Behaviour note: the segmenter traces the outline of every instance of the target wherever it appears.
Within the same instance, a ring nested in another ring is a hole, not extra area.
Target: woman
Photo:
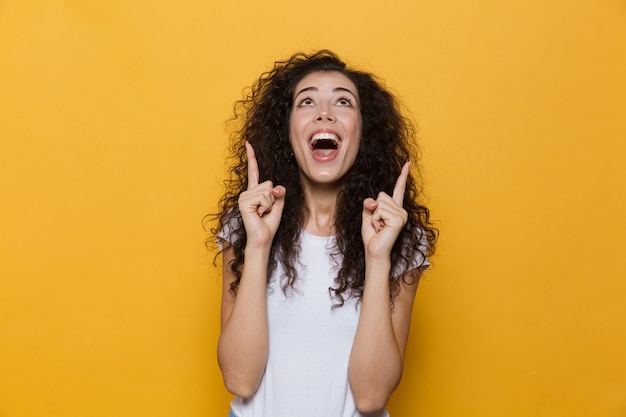
[[[235,395],[230,415],[275,417],[388,415],[384,407],[400,381],[412,307],[419,278],[429,264],[427,257],[433,253],[437,232],[430,222],[428,209],[418,203],[419,187],[409,169],[409,160],[415,160],[414,128],[401,114],[394,98],[371,74],[350,69],[331,51],[320,51],[311,55],[298,53],[261,76],[247,97],[236,104],[234,121],[239,124],[232,136],[233,165],[225,194],[220,201],[217,236],[223,258],[223,291],[218,359],[226,388]]]

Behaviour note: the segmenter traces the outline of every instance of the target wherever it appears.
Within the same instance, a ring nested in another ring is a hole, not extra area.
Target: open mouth
[[[327,155],[333,151],[338,149],[340,143],[340,139],[336,134],[328,132],[324,132],[322,133],[318,133],[312,136],[309,142],[311,147],[314,152]]]

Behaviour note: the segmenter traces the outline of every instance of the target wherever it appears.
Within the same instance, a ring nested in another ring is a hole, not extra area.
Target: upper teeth
[[[313,146],[316,142],[323,139],[330,140],[331,140],[336,143],[339,143],[339,139],[335,134],[327,132],[322,132],[324,133],[318,133],[312,136],[311,141],[310,141]]]

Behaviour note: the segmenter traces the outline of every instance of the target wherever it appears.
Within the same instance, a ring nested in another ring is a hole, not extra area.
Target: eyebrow
[[[296,97],[304,92],[311,91],[319,91],[317,87],[312,86],[310,87],[306,87],[297,92],[294,96],[295,97]],[[356,99],[357,95],[351,90],[347,88],[343,87],[337,87],[332,90],[334,92],[342,91],[347,92],[354,96]]]

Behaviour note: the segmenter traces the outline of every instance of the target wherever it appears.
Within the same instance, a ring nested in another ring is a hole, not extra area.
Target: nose
[[[322,107],[317,115],[315,120],[319,122],[323,122],[326,121],[331,122],[335,121],[335,119],[333,115],[329,110],[328,108],[324,107]]]

